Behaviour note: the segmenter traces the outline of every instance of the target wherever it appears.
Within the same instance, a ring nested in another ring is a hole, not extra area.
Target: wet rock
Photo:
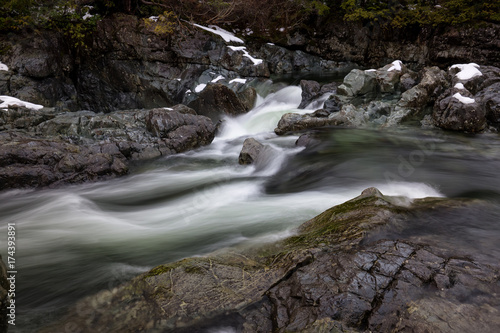
[[[147,130],[157,137],[163,139],[166,145],[171,149],[177,152],[181,152],[211,143],[215,134],[215,126],[209,118],[202,116],[161,109],[152,109],[146,116],[145,121]]]
[[[272,156],[276,157],[277,151],[269,145],[264,145],[259,142],[253,138],[249,138],[244,141],[243,146],[238,159],[239,164],[244,165],[255,164],[257,169],[265,168],[264,167],[271,162],[269,161],[274,157]]]
[[[500,83],[494,83],[481,91],[474,97],[483,107],[486,114],[486,117],[489,122],[496,125],[500,123]]]
[[[239,99],[243,105],[246,111],[250,111],[255,105],[257,98],[257,92],[255,88],[246,86],[242,91],[237,91],[237,95]]]
[[[354,69],[345,77],[343,82],[338,88],[338,94],[343,96],[352,97],[360,95],[364,95],[370,93],[375,93],[377,88],[376,75],[375,71],[365,71],[357,69]]]
[[[300,80],[300,84],[302,91],[302,97],[300,105],[298,107],[299,109],[303,109],[316,99],[327,93],[334,94],[336,91],[337,87],[336,83],[331,83],[322,85],[316,81],[308,80]]]
[[[436,125],[444,129],[474,133],[482,131],[486,125],[486,115],[484,109],[479,103],[475,101],[474,96],[466,90],[453,88],[446,91],[443,95],[439,97],[435,103],[433,113],[433,118]]]
[[[96,152],[88,147],[72,144],[57,138],[42,139],[20,132],[9,131],[0,133],[0,141],[4,147],[0,151],[0,190],[15,188],[55,186],[60,184],[75,183],[87,181],[94,181],[105,178],[127,174],[128,169],[122,158],[105,153]]]
[[[332,120],[327,117],[322,116],[322,113],[319,113],[320,117],[310,114],[306,114],[302,115],[294,113],[288,113],[283,115],[274,131],[278,135],[284,135],[288,133],[295,132],[299,132],[307,129],[311,129],[331,125],[335,125],[339,124],[336,119]]]
[[[303,147],[311,147],[316,145],[320,143],[321,141],[312,133],[305,133],[300,136],[295,143],[296,146]]]
[[[71,321],[85,332],[105,330],[116,331],[173,331],[177,329],[206,331],[230,322],[233,329],[244,332],[283,332],[292,331],[311,332],[336,330],[346,332],[366,331],[383,332],[397,330],[453,332],[457,329],[463,331],[471,331],[473,325],[479,325],[482,331],[494,331],[500,322],[500,302],[496,296],[500,290],[498,283],[499,265],[465,257],[451,249],[443,249],[436,245],[423,243],[421,237],[406,239],[379,239],[366,236],[385,226],[392,228],[413,215],[431,219],[437,217],[443,209],[460,214],[460,210],[483,205],[480,201],[432,198],[415,200],[411,206],[396,206],[397,199],[382,195],[376,188],[369,188],[360,196],[328,210],[301,225],[295,235],[277,243],[264,246],[221,251],[205,257],[188,258],[174,263],[159,266],[112,291],[104,291],[81,301],[59,322],[45,328],[40,332],[53,332]],[[88,309],[83,316],[81,309]]]
[[[236,94],[236,93],[226,86],[222,84],[214,83],[216,84],[210,84],[199,94],[198,98],[188,104],[189,107],[195,110],[198,114],[206,116],[210,118],[215,122],[221,119],[225,114],[230,115],[237,115],[246,113],[248,110]]]
[[[238,160],[239,164],[244,165],[249,164],[253,164],[255,160],[257,160],[258,157],[261,151],[264,147],[265,146],[253,138],[249,138],[244,141],[242,149],[239,155],[239,159]]]

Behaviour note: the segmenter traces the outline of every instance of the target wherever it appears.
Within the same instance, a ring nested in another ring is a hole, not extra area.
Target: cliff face
[[[422,29],[413,31],[389,31],[373,26],[364,26],[352,23],[332,22],[317,26],[312,34],[295,33],[288,36],[287,42],[280,46],[254,41],[245,45],[252,56],[263,59],[262,63],[256,64],[240,50],[228,48],[227,44],[241,46],[237,43],[225,43],[222,38],[186,23],[171,35],[157,35],[145,26],[144,21],[134,16],[119,14],[100,21],[95,32],[87,42],[87,47],[77,52],[65,37],[54,31],[45,31],[21,35],[0,36],[3,52],[0,60],[9,66],[9,71],[0,71],[0,95],[7,95],[51,107],[72,111],[85,109],[100,112],[109,112],[113,110],[139,108],[151,108],[189,102],[186,98],[186,92],[195,88],[201,82],[200,78],[212,73],[231,79],[239,77],[267,77],[271,74],[280,74],[301,71],[343,71],[353,63],[359,66],[381,66],[399,58],[411,67],[421,67],[425,65],[437,65],[445,67],[454,63],[476,62],[482,65],[500,66],[499,44],[500,26],[495,25],[473,28]]]
[[[359,23],[347,23],[331,22],[319,28],[317,33],[311,38],[305,35],[295,34],[288,39],[290,46],[302,48],[306,51],[334,61],[350,61],[364,66],[375,67],[382,66],[396,59],[400,60],[407,64],[413,64],[417,67],[434,65],[445,67],[453,64],[474,62],[484,65],[498,66],[500,62],[500,41],[498,37],[500,33],[500,25],[492,24],[476,27],[452,26],[440,28],[434,28],[430,27],[394,30],[371,25],[363,25]]]

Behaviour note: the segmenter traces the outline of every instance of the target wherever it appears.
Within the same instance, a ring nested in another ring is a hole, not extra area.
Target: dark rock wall
[[[437,65],[443,68],[454,63],[476,62],[481,65],[500,66],[499,41],[500,25],[470,28],[460,27],[411,29],[392,31],[375,26],[365,26],[353,23],[329,22],[316,27],[314,35],[301,35],[297,33],[289,37],[286,45],[279,46],[253,41],[246,45],[253,56],[264,59],[263,64],[255,65],[240,51],[231,50],[220,37],[187,24],[171,35],[157,35],[147,29],[143,21],[135,16],[119,14],[101,21],[86,48],[76,51],[67,38],[54,31],[31,32],[21,35],[0,36],[0,42],[11,47],[1,57],[1,61],[9,66],[10,71],[0,71],[0,95],[7,95],[67,111],[88,110],[99,112],[108,112],[119,109],[150,108],[175,105],[183,102],[186,91],[193,88],[204,71],[214,68],[228,72],[235,77],[267,77],[271,74],[280,74],[298,71],[334,71],[343,66],[354,63],[360,66],[382,66],[396,59],[401,60],[410,67],[422,67],[426,65]]]

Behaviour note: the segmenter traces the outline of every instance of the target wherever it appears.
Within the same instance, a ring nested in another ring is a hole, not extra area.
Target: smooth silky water
[[[12,332],[31,332],[55,318],[79,299],[105,289],[110,289],[157,265],[187,257],[206,254],[218,249],[246,242],[265,243],[291,235],[295,227],[330,207],[359,195],[364,188],[375,186],[387,195],[405,196],[410,199],[430,196],[479,197],[492,202],[492,210],[473,212],[475,218],[460,218],[458,232],[450,216],[441,229],[434,224],[428,228],[434,234],[437,228],[452,243],[456,233],[456,240],[477,239],[487,246],[474,249],[487,252],[499,259],[499,236],[500,141],[497,133],[469,136],[415,128],[400,128],[392,130],[328,129],[317,131],[323,142],[309,151],[295,146],[296,136],[277,137],[273,131],[281,116],[288,112],[310,112],[319,107],[317,103],[304,111],[296,109],[301,99],[300,87],[289,86],[258,100],[257,106],[246,115],[226,119],[222,129],[212,144],[197,150],[136,165],[129,176],[109,181],[45,190],[14,190],[0,193],[0,213],[2,244],[6,244],[7,223],[16,222],[17,309],[16,326],[10,328]],[[263,167],[239,166],[238,157],[243,142],[248,136],[275,147],[277,154]],[[0,251],[6,262],[6,245]]]

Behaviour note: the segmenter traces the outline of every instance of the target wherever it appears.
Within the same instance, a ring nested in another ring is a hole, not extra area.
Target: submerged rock
[[[113,331],[135,332],[205,331],[222,325],[229,326],[239,332],[283,332],[290,331],[313,332],[324,330],[385,332],[398,329],[441,332],[470,331],[479,326],[482,331],[493,331],[500,323],[500,303],[496,296],[500,290],[498,283],[499,264],[485,263],[481,257],[469,258],[453,248],[442,248],[437,244],[427,244],[419,237],[404,239],[381,239],[376,237],[378,230],[393,229],[395,225],[402,226],[407,218],[435,219],[445,211],[457,214],[472,207],[483,210],[484,201],[432,198],[416,200],[410,205],[403,200],[383,195],[372,187],[358,197],[328,210],[301,225],[295,235],[278,242],[261,246],[233,248],[202,257],[189,258],[173,263],[159,266],[119,287],[82,300],[61,320],[41,330],[41,332],[55,332],[71,323],[83,332]]]
[[[271,159],[275,158],[278,153],[274,148],[269,145],[264,145],[252,138],[249,138],[244,141],[242,149],[239,155],[238,163],[242,165],[254,164],[258,170],[259,169],[264,168],[270,163]]]

